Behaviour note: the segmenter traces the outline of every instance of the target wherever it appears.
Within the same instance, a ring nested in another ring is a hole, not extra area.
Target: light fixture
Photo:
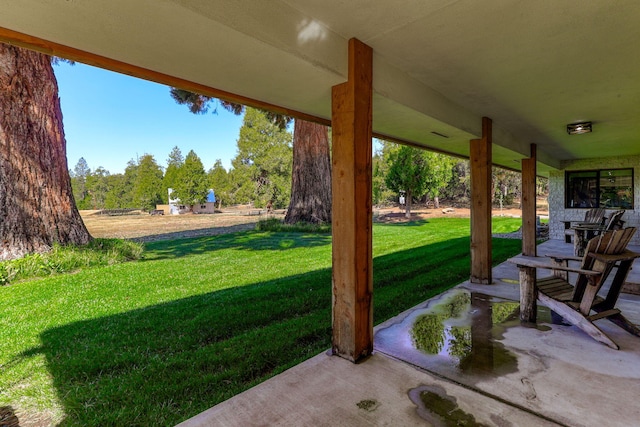
[[[579,122],[581,123],[569,124],[567,126],[567,133],[571,135],[581,134],[588,133],[592,132],[592,123],[590,122]]]

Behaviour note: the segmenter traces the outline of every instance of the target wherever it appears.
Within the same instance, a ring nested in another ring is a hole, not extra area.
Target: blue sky
[[[160,166],[165,167],[168,155],[174,146],[179,146],[184,157],[192,149],[200,157],[206,170],[212,167],[216,159],[221,159],[225,168],[229,169],[231,159],[236,155],[236,143],[242,122],[242,116],[236,116],[219,107],[216,114],[195,115],[189,112],[186,106],[179,105],[169,96],[169,87],[78,63],[72,66],[64,63],[54,66],[59,88],[67,146],[68,167],[73,170],[80,157],[84,157],[92,171],[101,166],[112,173],[122,173],[128,161],[147,153],[152,155]]]

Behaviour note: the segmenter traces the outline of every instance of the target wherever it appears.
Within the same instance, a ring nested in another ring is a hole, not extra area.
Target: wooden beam
[[[471,273],[470,282],[475,283],[488,284],[492,283],[492,272],[491,268],[492,254],[491,229],[491,199],[492,131],[492,120],[483,116],[482,123],[482,139],[471,140],[470,145],[471,196]]]
[[[333,326],[332,349],[334,354],[355,362],[371,354],[373,347],[373,312],[372,299],[373,289],[372,254],[372,49],[356,39],[350,39],[349,45],[348,82],[332,87],[332,265],[333,299],[332,322]]]
[[[536,148],[535,144],[532,144],[532,153],[531,158],[522,159],[522,171],[521,175],[522,181],[521,187],[522,189],[522,254],[528,256],[537,256],[536,238],[537,232],[536,207],[536,158],[535,154]]]
[[[67,59],[158,83],[225,100],[301,119],[330,126],[329,120],[265,102],[211,87],[120,61],[67,46],[4,28],[0,26],[0,42],[40,52],[49,55]]]

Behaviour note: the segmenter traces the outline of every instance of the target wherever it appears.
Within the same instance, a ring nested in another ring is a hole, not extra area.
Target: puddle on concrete
[[[505,328],[498,326],[509,319],[517,318],[518,303],[510,301],[495,301],[486,295],[463,291],[450,294],[450,296],[416,318],[410,331],[411,337],[415,348],[428,355],[437,355],[448,358],[464,373],[489,374],[515,372],[517,368],[517,358],[494,338],[503,334]]]
[[[448,373],[471,375],[480,377],[488,375],[503,375],[517,371],[517,357],[500,342],[505,331],[510,327],[521,326],[519,319],[519,302],[506,300],[460,289],[444,293],[439,299],[431,301],[425,308],[414,311],[401,322],[380,330],[376,334],[375,345],[378,350],[444,375]],[[540,323],[561,323],[563,319],[545,307],[539,306],[538,319]],[[550,330],[548,325],[523,325],[533,327],[543,331]]]
[[[416,404],[418,415],[432,425],[437,426],[449,427],[464,426],[482,427],[487,426],[475,420],[475,416],[460,409],[458,405],[455,397],[449,396],[443,388],[438,386],[421,386],[409,391],[409,396],[413,403]]]

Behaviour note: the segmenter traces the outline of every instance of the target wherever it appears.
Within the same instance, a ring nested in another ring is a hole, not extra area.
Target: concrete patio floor
[[[596,322],[620,347],[614,350],[599,343],[539,305],[538,325],[521,325],[513,311],[519,298],[518,271],[514,264],[504,263],[493,269],[494,285],[476,285],[466,282],[375,327],[374,354],[363,363],[355,364],[328,354],[320,354],[184,422],[180,426],[388,426],[441,425],[536,426],[558,425],[575,426],[640,426],[640,406],[636,403],[640,392],[640,338],[631,335],[607,320]],[[640,297],[622,293],[617,306],[629,320],[640,325]],[[572,246],[556,239],[538,245],[538,254],[572,253]],[[640,283],[640,267],[630,274],[629,281]]]

